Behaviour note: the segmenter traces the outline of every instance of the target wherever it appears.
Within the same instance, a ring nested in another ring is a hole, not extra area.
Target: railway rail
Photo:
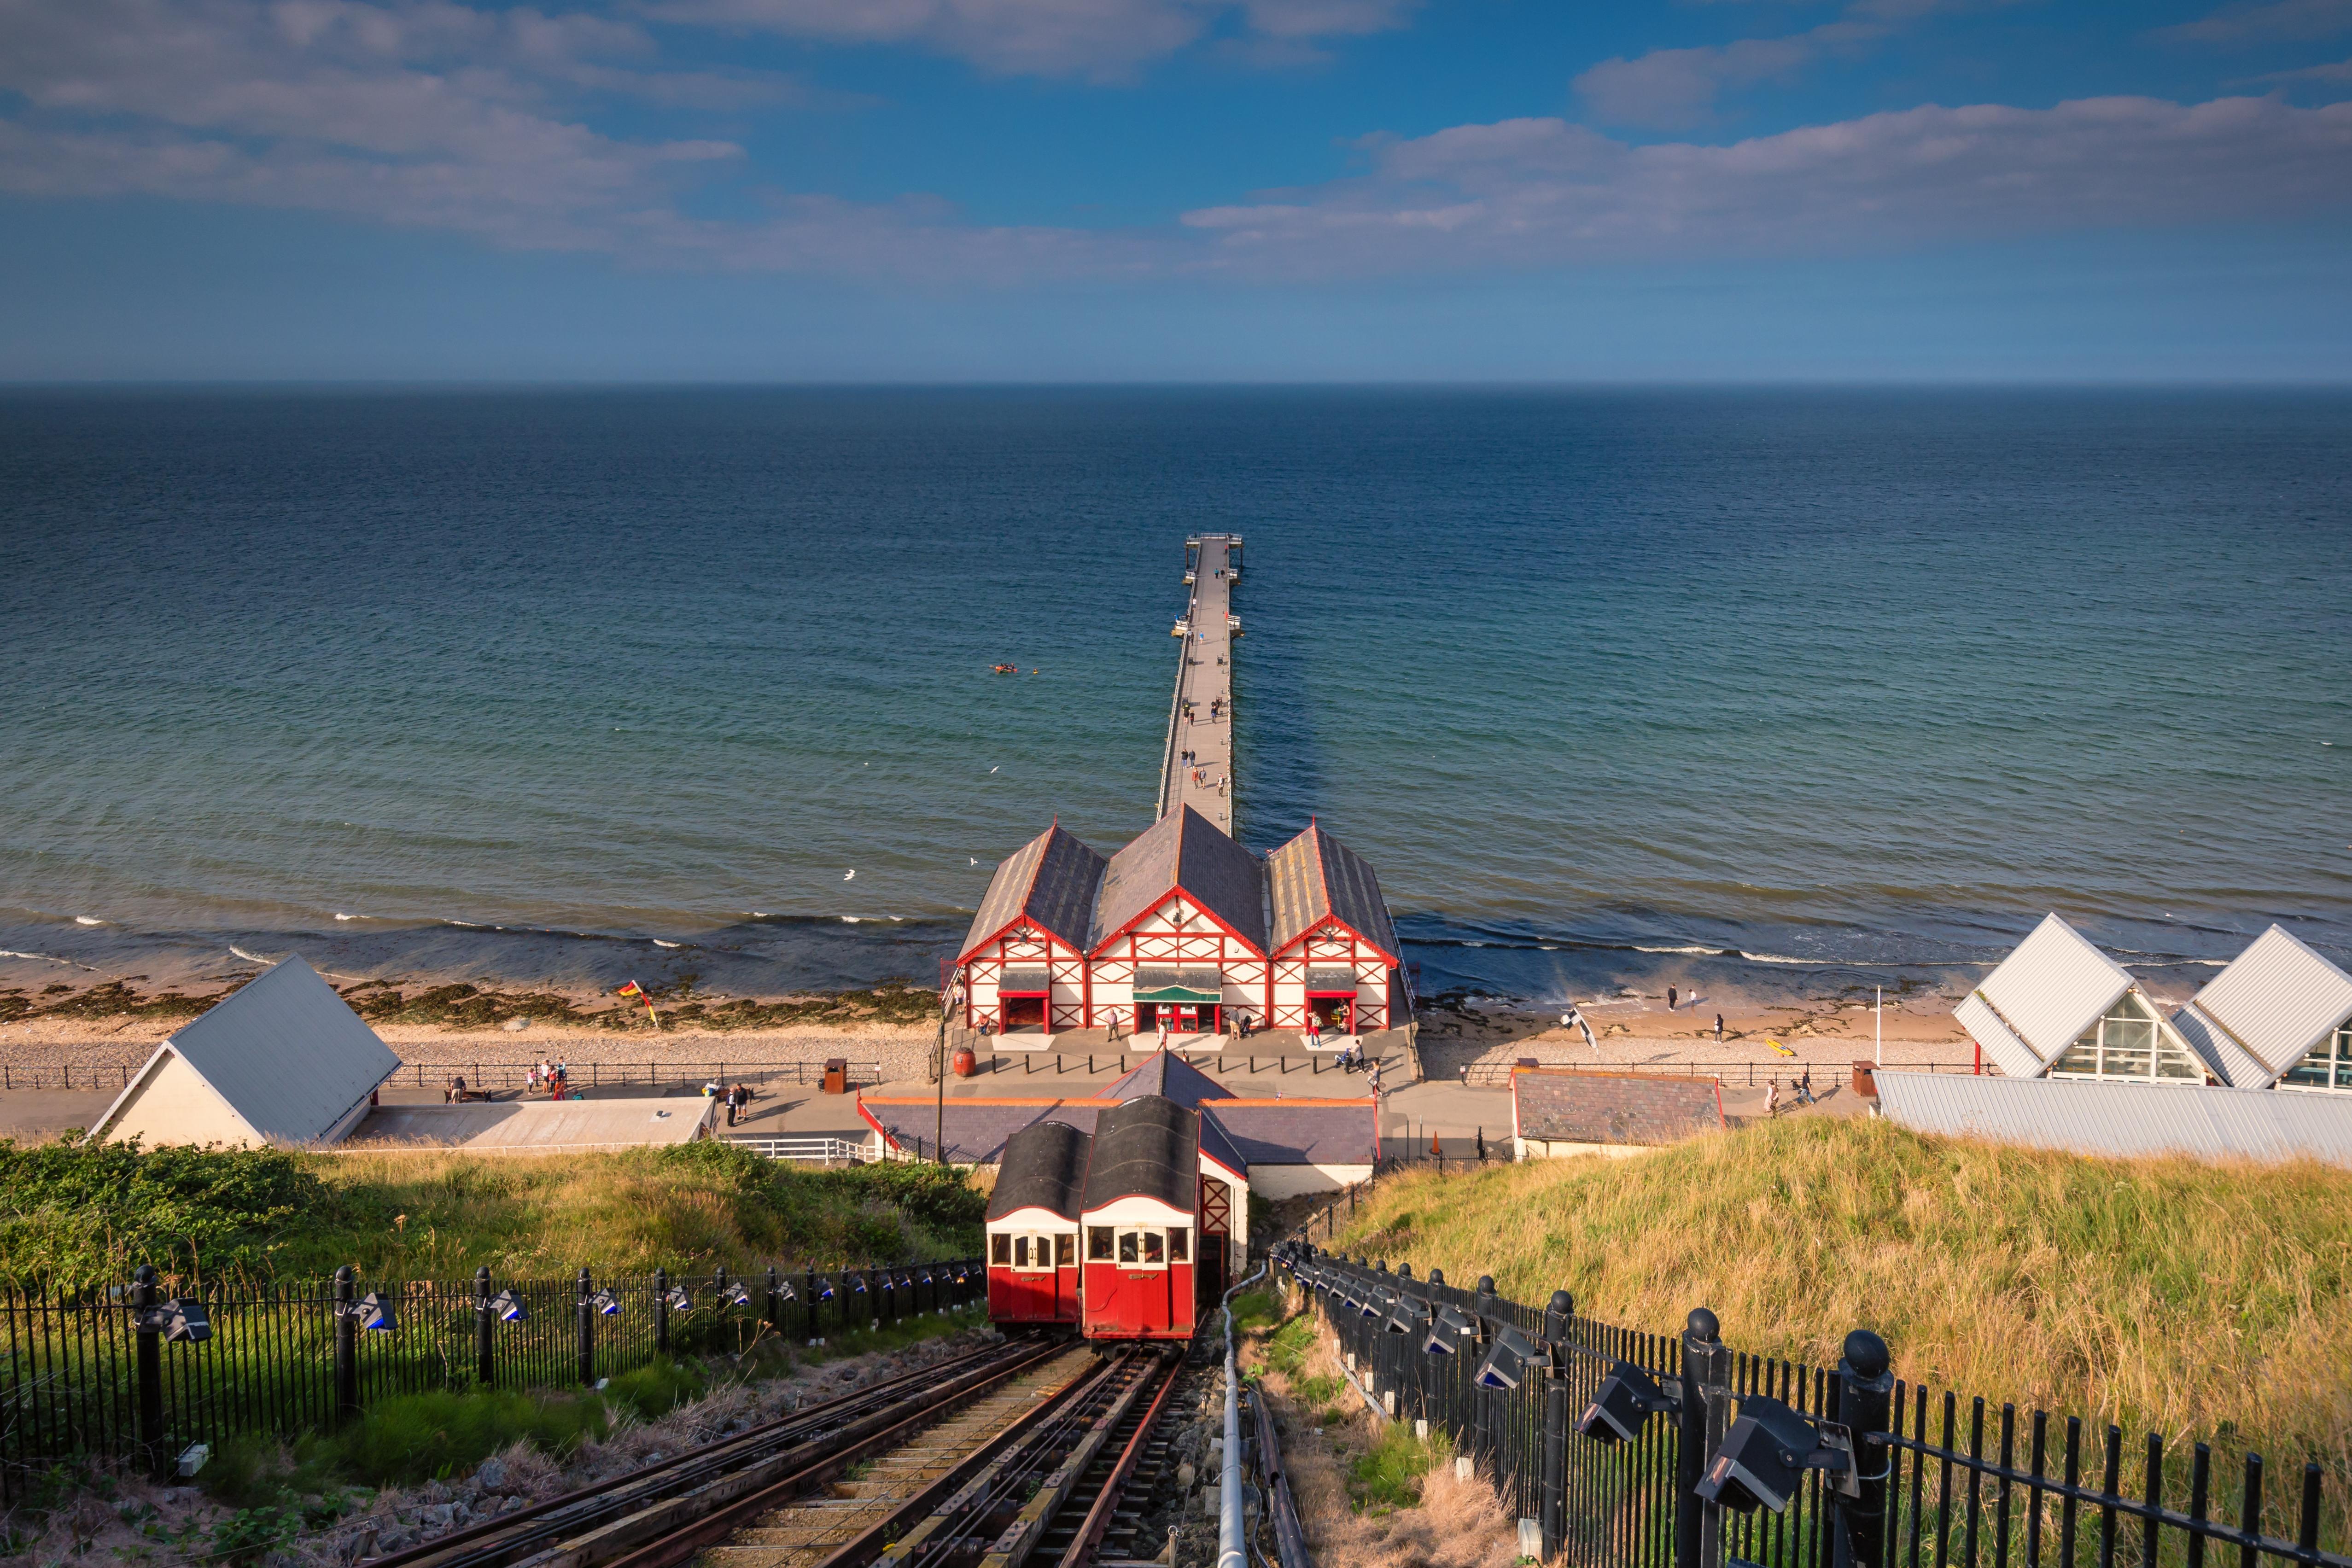
[[[1166,1453],[1154,1430],[1177,1381],[1178,1359],[1150,1346],[1105,1354],[1080,1342],[1025,1342],[999,1345],[862,1389],[725,1439],[392,1554],[362,1558],[365,1568],[670,1568],[698,1560],[707,1568],[1071,1568],[1158,1553],[1156,1544],[1137,1542],[1140,1514],[1118,1506],[1129,1483],[1156,1480]]]

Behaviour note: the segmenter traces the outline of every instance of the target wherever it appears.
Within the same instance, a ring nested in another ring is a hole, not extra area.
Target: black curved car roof
[[[1044,1208],[1075,1222],[1080,1211],[1080,1197],[1087,1176],[1089,1135],[1063,1122],[1040,1121],[1015,1132],[1007,1140],[998,1178],[986,1207],[986,1219],[992,1221],[1025,1207]]]
[[[1145,1095],[1105,1111],[1097,1117],[1084,1188],[1084,1209],[1091,1211],[1125,1197],[1147,1197],[1190,1214],[1197,1201],[1199,1144],[1198,1113],[1160,1095]]]

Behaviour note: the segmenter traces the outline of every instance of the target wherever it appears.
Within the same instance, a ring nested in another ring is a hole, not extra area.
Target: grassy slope
[[[772,1260],[856,1267],[977,1252],[982,1198],[958,1177],[911,1165],[823,1173],[763,1160],[721,1143],[563,1157],[492,1157],[437,1152],[331,1155],[64,1145],[21,1148],[0,1141],[0,1274],[72,1284],[118,1281],[141,1260],[172,1274],[320,1276],[349,1262],[366,1279],[463,1279],[485,1263],[503,1278],[563,1275],[584,1264],[604,1272],[752,1270]]]
[[[2352,1453],[2352,1175],[2315,1166],[2218,1167],[2179,1160],[2106,1161],[1914,1135],[1883,1122],[1804,1119],[1762,1125],[1624,1161],[1572,1160],[1495,1167],[1470,1176],[1411,1176],[1386,1182],[1339,1239],[1348,1252],[1441,1268],[1458,1285],[1492,1272],[1503,1294],[1534,1303],[1566,1287],[1584,1313],[1652,1333],[1679,1330],[1688,1308],[1711,1305],[1734,1347],[1832,1365],[1849,1328],[1873,1326],[1888,1338],[1899,1376],[1937,1386],[2113,1420],[2134,1436],[2146,1428],[2263,1451],[2275,1461],[2315,1457],[2343,1482]]]

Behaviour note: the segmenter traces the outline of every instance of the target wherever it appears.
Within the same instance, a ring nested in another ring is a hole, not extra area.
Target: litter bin
[[[844,1058],[832,1058],[825,1061],[822,1083],[822,1092],[832,1094],[845,1094],[849,1090],[847,1060]]]
[[[1853,1063],[1852,1077],[1852,1091],[1858,1096],[1875,1099],[1874,1069],[1872,1061],[1856,1061]]]

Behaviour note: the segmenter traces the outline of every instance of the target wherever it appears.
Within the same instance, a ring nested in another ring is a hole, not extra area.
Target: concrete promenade
[[[1230,836],[1234,829],[1232,686],[1232,589],[1240,570],[1237,559],[1241,539],[1232,535],[1205,535],[1188,541],[1190,601],[1185,617],[1175,628],[1182,645],[1165,751],[1160,815],[1188,804]]]

